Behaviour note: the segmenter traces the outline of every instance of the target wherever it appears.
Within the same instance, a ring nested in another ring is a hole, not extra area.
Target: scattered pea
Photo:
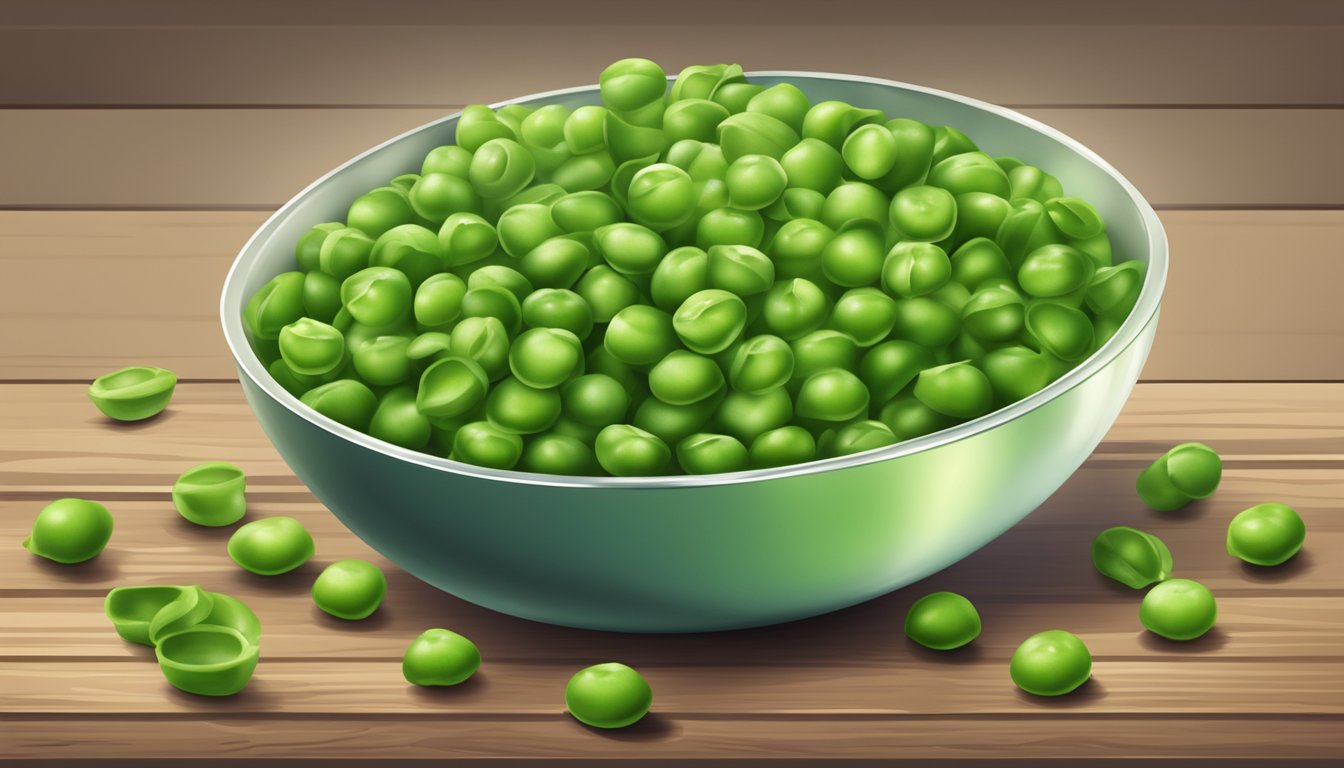
[[[481,655],[476,645],[464,636],[446,629],[434,628],[423,631],[410,645],[403,656],[402,667],[403,675],[408,682],[420,686],[452,686],[460,684],[472,676],[481,665]]]
[[[260,519],[243,525],[234,532],[227,543],[227,551],[231,559],[242,568],[257,575],[272,576],[289,572],[306,563],[314,555],[314,544],[311,536],[299,520],[286,516],[277,516]]]
[[[1186,641],[1195,639],[1207,633],[1215,624],[1217,613],[1216,601],[1208,589],[1198,582],[1186,579],[1169,579],[1154,586],[1144,597],[1140,607],[1140,620],[1144,627],[1154,633],[1171,640]]]
[[[1093,565],[1102,575],[1135,589],[1141,589],[1152,584],[1164,581],[1171,576],[1173,565],[1172,555],[1163,541],[1154,535],[1126,526],[1119,526],[1104,530],[1093,540],[1091,552]]]
[[[177,378],[173,372],[162,368],[134,366],[100,376],[91,383],[87,393],[89,398],[104,415],[118,421],[140,421],[159,414],[167,407],[175,389]],[[277,338],[279,333],[278,327],[275,335],[269,338]],[[302,279],[297,287],[302,291]],[[267,295],[275,296],[274,290]]]
[[[1286,505],[1275,503],[1265,503],[1253,506],[1237,514],[1229,523],[1226,541],[1226,547],[1229,554],[1253,565],[1262,566],[1278,566],[1296,555],[1303,545],[1306,534],[1305,524],[1297,512]]]
[[[1092,660],[1088,647],[1075,635],[1064,630],[1048,630],[1028,637],[1017,649],[1010,660],[1010,676],[1017,686],[1028,693],[1039,696],[1060,696],[1074,691],[1089,679],[1091,672]]]
[[[624,664],[609,662],[588,667],[576,673],[568,682],[565,689],[565,703],[571,715],[581,722],[592,727],[608,729],[624,728],[634,724],[646,715],[652,705],[652,691],[646,680],[635,670]]]
[[[97,557],[107,545],[113,532],[114,522],[112,516],[105,506],[96,502],[78,498],[65,498],[51,502],[38,513],[29,536],[22,542],[22,546],[34,554],[55,562],[65,564],[81,563]]]
[[[366,561],[355,559],[347,559],[334,562],[322,571],[313,584],[312,595],[317,606],[326,613],[344,620],[363,620],[379,608],[387,592],[387,581],[381,570]]]
[[[1221,460],[1217,453],[1204,444],[1191,442],[1177,445],[1155,461],[1140,474],[1136,483],[1138,494],[1145,504],[1156,511],[1170,512],[1181,508],[1193,500],[1206,498],[1214,493],[1221,479],[1222,469]]]
[[[171,492],[174,505],[182,517],[195,524],[207,526],[229,526],[242,518],[246,509],[245,496],[246,478],[241,468],[226,462],[209,462],[192,468],[181,474],[173,486]]]
[[[905,620],[904,630],[907,637],[925,647],[936,650],[950,650],[967,645],[979,636],[982,627],[980,616],[971,601],[959,594],[951,592],[935,592],[921,598],[912,605]]]

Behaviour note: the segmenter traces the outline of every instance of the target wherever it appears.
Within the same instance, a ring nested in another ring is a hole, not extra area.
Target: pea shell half
[[[156,415],[165,409],[174,393],[177,380],[176,374],[166,369],[153,367],[133,366],[100,376],[91,383],[87,393],[89,398],[100,411],[110,418],[120,421],[140,421]]]
[[[1157,536],[1126,526],[1120,526],[1103,530],[1092,542],[1092,560],[1095,568],[1103,575],[1134,589],[1139,589],[1171,577],[1173,562],[1169,548]]]
[[[235,465],[225,462],[210,462],[191,468],[182,474],[173,485],[172,496],[174,505],[182,517],[195,524],[214,527],[231,525],[242,518],[246,510],[245,496],[246,478],[242,470]]]
[[[254,672],[259,656],[259,648],[240,632],[230,627],[202,624],[162,637],[154,651],[162,673],[172,686],[189,693],[205,696],[232,696],[244,689]]]

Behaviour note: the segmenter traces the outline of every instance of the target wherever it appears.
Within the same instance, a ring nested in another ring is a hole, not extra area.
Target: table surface
[[[66,568],[12,548],[0,563],[0,761],[37,764],[278,763],[578,763],[1058,765],[1098,760],[1113,765],[1329,765],[1344,758],[1344,321],[1339,305],[1344,234],[1344,7],[1326,2],[1078,4],[965,0],[954,10],[862,0],[725,4],[686,0],[674,12],[599,0],[576,19],[571,6],[524,0],[504,8],[423,1],[239,2],[0,2],[0,72],[29,74],[0,79],[0,324],[0,540],[20,542],[38,509],[52,499],[76,495],[106,502],[118,521],[111,547],[94,562]],[[592,80],[608,60],[638,53],[669,67],[730,58],[752,67],[846,71],[918,82],[1014,106],[1064,129],[1112,160],[1157,205],[1172,241],[1172,275],[1156,349],[1125,411],[1087,464],[1036,513],[983,550],[919,584],[837,614],[771,628],[708,635],[634,636],[549,627],[495,614],[429,588],[378,557],[323,510],[275,454],[246,407],[216,323],[216,291],[233,255],[266,214],[308,181],[368,145],[465,104]],[[193,582],[245,599],[264,622],[263,660],[249,688],[230,700],[202,700],[168,688],[146,649],[121,642],[102,616],[102,598],[113,585]],[[189,526],[173,512],[168,489],[181,470],[205,460],[233,460],[249,474],[249,518],[292,514],[315,534],[317,559],[286,577],[256,578],[232,565],[223,548],[229,532]],[[1219,597],[1219,626],[1193,643],[1167,643],[1140,630],[1136,594],[1093,573],[1087,545],[1101,528],[1124,524],[1151,530],[1171,545],[1178,575],[1203,581]],[[615,658],[640,668],[656,690],[654,713],[632,729],[609,733],[583,728],[563,712],[563,684],[579,666]],[[1175,442],[1203,440],[1222,452],[1227,470],[1217,495],[1171,515],[1146,511],[1132,493],[1138,469]],[[1094,652],[1094,678],[1071,697],[1041,701],[1014,691],[1006,662],[1024,636],[1054,626],[1076,632]],[[1223,551],[1226,521],[1242,508],[1271,499],[1295,506],[1311,531],[1302,554],[1277,570],[1244,566]],[[83,397],[90,377],[132,363],[166,365],[183,377],[170,410],[143,425],[110,424]],[[486,657],[480,674],[453,690],[419,690],[400,678],[400,651],[429,626],[447,626],[474,638]],[[388,602],[367,622],[340,623],[313,608],[307,589],[323,564],[344,557],[370,558],[389,572]],[[947,654],[924,651],[902,637],[903,614],[917,596],[943,588],[968,594],[981,609],[986,631],[971,647]]]

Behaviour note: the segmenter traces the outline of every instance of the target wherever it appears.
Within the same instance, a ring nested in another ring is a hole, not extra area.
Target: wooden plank
[[[87,379],[127,364],[148,361],[173,369],[186,378],[233,378],[236,371],[218,328],[217,297],[223,276],[239,248],[269,213],[243,211],[0,211],[0,240],[9,278],[1,288],[0,320],[9,332],[0,336],[0,379]],[[1334,286],[1344,282],[1344,261],[1319,257],[1344,239],[1344,211],[1166,211],[1161,214],[1171,243],[1171,269],[1157,341],[1143,375],[1149,379],[1176,380],[1259,379],[1344,380],[1344,356],[1321,353],[1335,339],[1344,339],[1344,313],[1335,311]],[[1275,307],[1273,312],[1247,311],[1251,295],[1258,306]],[[27,290],[32,286],[59,286],[59,301],[52,290]],[[1266,254],[1273,254],[1273,269],[1265,268]]]
[[[853,73],[917,83],[1004,104],[1344,105],[1344,86],[1334,74],[1344,69],[1344,27],[1320,24],[1228,26],[1222,9],[1191,25],[1173,26],[1132,10],[1117,24],[1084,17],[1111,14],[1073,7],[1042,24],[1026,21],[1042,9],[1041,2],[955,12],[932,5],[921,21],[918,6],[881,4],[848,12],[826,4],[755,13],[736,4],[700,2],[669,13],[628,3],[609,10],[534,3],[530,11],[482,6],[474,13],[457,3],[404,19],[384,3],[362,14],[376,17],[372,25],[339,25],[340,9],[305,15],[302,26],[284,25],[268,7],[262,23],[239,29],[230,5],[230,24],[186,27],[148,20],[141,27],[119,13],[116,27],[86,21],[96,10],[79,13],[79,26],[0,28],[0,68],[32,73],[0,82],[0,104],[43,105],[296,105],[391,105],[493,102],[530,93],[593,82],[609,62],[635,53],[658,60],[671,74],[694,62],[738,61],[749,70],[802,70]]]
[[[1268,764],[1298,767],[1334,765],[1344,746],[1339,720],[1331,717],[1208,717],[1197,720],[1155,716],[1090,716],[1060,702],[1041,705],[1029,720],[998,717],[942,719],[905,716],[850,718],[795,716],[766,719],[672,717],[656,712],[629,730],[609,733],[587,729],[562,714],[494,721],[438,715],[436,701],[451,701],[454,691],[423,695],[427,716],[384,718],[362,715],[302,719],[213,716],[209,719],[28,717],[5,724],[14,731],[0,748],[0,757],[38,765],[152,765],[174,761],[206,766],[237,765],[239,760],[336,761],[342,764],[438,766],[451,759],[453,765],[511,768],[550,760],[592,763],[620,760],[620,765],[666,766],[671,761],[690,761],[707,768],[755,768],[768,765],[811,766],[983,766],[1007,760],[1029,761],[1031,765],[1077,765],[1105,754],[1108,767],[1158,768],[1189,765],[1188,760],[1212,760],[1229,768]]]
[[[239,716],[271,713],[348,714],[416,715],[425,713],[427,697],[439,715],[470,714],[476,717],[558,714],[563,711],[563,689],[573,667],[501,663],[483,665],[474,684],[429,697],[401,677],[400,661],[262,661],[246,691],[227,699],[205,699],[173,692],[151,660],[141,659],[99,662],[24,662],[7,664],[7,677],[13,687],[0,702],[0,713],[35,715],[105,712],[126,715],[190,713],[201,717],[223,712]],[[827,666],[641,667],[655,693],[655,711],[671,716],[831,714],[835,715],[1023,715],[1040,712],[1040,702],[1015,690],[1001,661],[964,661],[920,660],[871,668],[836,669]],[[1128,713],[1314,715],[1344,716],[1340,687],[1344,682],[1344,663],[1280,661],[1276,663],[1173,660],[1165,661],[1095,661],[1092,681],[1068,702],[1093,714]]]
[[[0,109],[0,135],[7,136],[0,162],[9,171],[0,178],[0,207],[276,207],[323,173],[366,148],[445,113],[445,109],[232,109],[188,110],[132,109],[80,110]],[[1320,170],[1344,166],[1344,146],[1335,139],[1344,132],[1344,110],[1070,109],[1034,108],[1025,112],[1070,134],[1106,157],[1156,205],[1311,207],[1344,205],[1344,177]],[[1246,150],[1263,144],[1265,136],[1291,135],[1293,140],[1276,143],[1273,153]]]

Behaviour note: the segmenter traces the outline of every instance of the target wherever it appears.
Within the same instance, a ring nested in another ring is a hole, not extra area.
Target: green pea
[[[705,430],[722,399],[719,394],[701,401],[686,405],[674,405],[666,403],[653,396],[645,397],[635,408],[633,422],[635,426],[656,436],[667,445],[675,445],[691,434]]]
[[[765,293],[773,286],[775,276],[774,265],[765,254],[753,247],[744,245],[713,245],[707,251],[707,277],[709,285],[713,288],[727,291],[743,298]]]
[[[1011,190],[1007,174],[986,154],[979,152],[964,152],[946,158],[934,164],[928,175],[927,184],[945,189],[954,195],[975,192],[987,193],[1006,199],[1010,197]]]
[[[933,410],[911,395],[897,397],[883,406],[879,413],[880,420],[889,427],[899,440],[909,440],[939,431],[957,423],[956,419]]]
[[[417,397],[417,406],[421,413],[431,418],[450,418],[466,413],[484,400],[489,380],[483,368],[472,358],[457,353],[439,359],[428,367],[421,376]]]
[[[696,199],[691,178],[684,170],[668,163],[656,163],[636,171],[628,189],[627,204],[631,219],[653,230],[662,231],[675,227],[689,220],[694,212]]]
[[[311,271],[304,274],[302,301],[306,316],[329,324],[341,310],[340,282],[330,275],[319,271]]]
[[[331,232],[322,242],[319,253],[319,269],[342,281],[368,265],[375,240],[361,230],[350,228],[344,228]]]
[[[575,437],[551,432],[533,437],[525,443],[519,466],[523,471],[546,474],[577,476],[594,474],[597,467],[595,456],[591,447]]]
[[[889,427],[880,421],[870,420],[858,420],[845,425],[825,436],[825,455],[832,457],[850,455],[880,448],[895,444],[898,440]]]
[[[1206,634],[1215,624],[1217,615],[1216,601],[1210,591],[1198,582],[1186,579],[1169,579],[1156,585],[1144,596],[1140,608],[1140,621],[1146,629],[1167,639],[1181,641],[1193,640]]]
[[[790,342],[795,361],[793,381],[800,383],[817,372],[831,368],[840,368],[851,371],[856,369],[860,356],[860,349],[852,337],[840,331],[827,329],[811,332]]]
[[[801,131],[805,117],[811,106],[805,94],[791,83],[778,83],[754,95],[746,106],[746,111],[768,114],[784,123],[797,133]]]
[[[706,250],[715,245],[743,245],[756,248],[761,244],[764,234],[764,221],[758,212],[725,207],[720,207],[706,212],[696,224],[695,245]]]
[[[274,516],[250,522],[238,528],[231,536],[226,547],[229,556],[237,565],[254,574],[265,576],[274,576],[292,571],[310,560],[314,553],[313,539],[305,527],[296,518],[285,516]]]
[[[181,474],[172,487],[171,494],[174,505],[183,518],[198,525],[215,527],[231,525],[242,518],[246,509],[245,495],[246,478],[241,468],[226,462],[208,462],[194,467]]]
[[[677,345],[677,337],[672,317],[660,310],[646,305],[633,304],[621,310],[611,319],[604,334],[603,343],[608,352],[618,359],[630,365],[651,365],[659,361]]]
[[[787,187],[777,201],[762,211],[766,218],[778,224],[781,228],[792,221],[802,219],[811,220],[819,225],[819,219],[825,207],[826,196],[816,190]],[[768,245],[776,238],[763,241]]]
[[[1062,237],[1040,203],[1029,199],[1011,201],[1009,213],[1004,217],[995,239],[1011,265],[1015,268],[1020,267],[1027,255],[1045,245],[1059,243]]]
[[[602,101],[608,108],[623,111],[635,111],[651,103],[661,100],[667,87],[666,77],[662,68],[651,60],[639,58],[628,58],[616,61],[604,69],[599,79],[599,85]]]
[[[866,287],[847,290],[835,303],[829,322],[831,327],[849,335],[861,347],[871,347],[888,336],[894,324],[896,310],[894,301],[876,288]]]
[[[841,152],[846,165],[857,177],[867,180],[879,179],[889,173],[896,164],[899,152],[898,140],[885,125],[867,124],[854,129],[844,140]]]
[[[296,259],[302,270],[307,271],[312,271],[320,269],[320,257],[321,247],[327,236],[333,232],[343,229],[345,225],[339,222],[328,222],[316,225],[300,237],[296,245]]]
[[[1006,341],[1016,338],[1024,328],[1025,304],[1019,296],[1007,288],[989,287],[976,292],[962,310],[962,327],[978,339],[989,341]]]
[[[536,170],[535,160],[525,147],[511,138],[495,138],[486,142],[474,151],[467,178],[471,185],[482,198],[497,199],[509,197],[523,190],[533,180]]]
[[[770,468],[803,463],[816,459],[816,445],[813,436],[804,428],[797,426],[784,426],[758,434],[751,442],[749,452],[749,465],[755,469]]]
[[[646,125],[640,123],[656,123],[658,112],[654,111],[643,115],[636,113],[619,113],[609,109],[605,118],[605,134],[607,149],[617,166],[612,185],[613,194],[620,200],[629,186],[629,182],[637,169],[657,162],[658,157],[666,143],[662,130],[653,125]],[[617,182],[622,178],[621,167],[631,161],[637,161],[624,177],[624,181]]]
[[[569,192],[586,191],[594,191],[605,186],[613,177],[616,167],[613,157],[605,151],[599,150],[583,154],[571,156],[555,169],[551,176],[553,182]],[[602,119],[605,123],[605,112]]]
[[[800,417],[831,422],[841,422],[850,420],[867,411],[870,399],[868,390],[854,373],[841,368],[829,368],[812,373],[803,381],[796,400],[795,412]]]
[[[524,324],[532,328],[543,328],[562,329],[571,333],[580,339],[586,339],[590,334],[594,325],[591,309],[581,296],[567,289],[542,288],[529,295],[522,303],[522,315]]]
[[[993,390],[984,373],[968,362],[958,362],[923,370],[917,378],[913,390],[915,397],[931,409],[945,415],[963,419],[970,419],[989,413],[993,404]]]
[[[1253,565],[1262,566],[1277,566],[1289,560],[1299,552],[1305,541],[1306,529],[1304,522],[1297,512],[1286,505],[1275,503],[1265,503],[1253,506],[1237,514],[1229,524],[1226,540],[1226,548],[1229,554]]]
[[[1083,312],[1068,306],[1046,302],[1040,302],[1028,305],[1024,319],[1025,329],[1043,350],[1062,360],[1073,361],[1081,359],[1093,349],[1094,333],[1091,322]]]
[[[454,145],[442,145],[431,150],[427,153],[421,167],[421,175],[426,175],[432,173],[445,173],[466,178],[471,160],[471,151],[462,146]]]
[[[623,221],[624,215],[618,203],[609,195],[598,191],[588,190],[570,193],[550,205],[550,215],[555,225],[564,232],[591,232],[603,226]]]
[[[1019,163],[1010,169],[1005,168],[1010,184],[1012,199],[1032,199],[1043,204],[1051,199],[1062,195],[1062,186],[1056,178],[1037,167]]]
[[[878,227],[859,220],[855,225],[842,227],[826,244],[821,255],[821,270],[826,279],[838,286],[849,288],[870,285],[878,281],[883,269],[885,251],[882,234]]]
[[[1097,316],[1121,321],[1128,316],[1137,302],[1143,284],[1145,269],[1144,263],[1136,260],[1130,260],[1114,266],[1108,266],[1097,269],[1088,286],[1086,296],[1086,304]]]
[[[430,173],[420,177],[408,192],[408,201],[415,214],[428,221],[440,224],[453,214],[458,213],[480,214],[482,210],[482,201],[477,189],[469,179],[457,175],[445,173]]]
[[[480,216],[473,213],[455,213],[447,217],[439,231],[438,235],[446,265],[452,267],[461,266],[485,259],[494,252],[498,244],[498,235],[494,226]]]
[[[1079,250],[1092,259],[1098,270],[1113,265],[1112,245],[1108,236],[1104,230],[1091,238],[1080,239],[1074,238],[1066,238],[1067,244]]]
[[[469,287],[463,299],[463,309],[464,319],[477,318],[493,318],[498,319],[509,334],[516,334],[521,328],[521,305],[515,294],[506,288],[498,285],[485,285],[478,287]]]
[[[730,205],[738,209],[755,210],[766,208],[782,195],[789,179],[779,160],[769,156],[752,154],[740,157],[728,167],[725,177]]]
[[[428,328],[447,329],[461,316],[461,304],[466,291],[466,284],[456,275],[441,273],[426,279],[415,292],[412,304],[414,318],[419,325]]]
[[[923,347],[905,340],[890,340],[874,346],[865,353],[858,367],[859,378],[868,390],[874,402],[886,403],[913,382],[921,370],[932,367],[934,362],[932,353]]]
[[[945,303],[929,296],[923,296],[896,302],[896,318],[893,330],[894,337],[909,340],[931,349],[941,348],[951,343],[960,331],[960,312]]]
[[[1001,248],[992,239],[981,237],[966,241],[950,255],[951,279],[969,290],[974,292],[987,283],[993,281],[1007,281],[1012,279],[1012,270]]]
[[[618,223],[602,227],[594,231],[593,240],[598,254],[616,271],[626,275],[642,275],[652,273],[668,250],[666,242],[654,231],[640,224],[628,223]]]
[[[729,110],[723,106],[707,99],[684,99],[669,104],[663,116],[663,130],[669,144],[688,139],[704,142],[716,141],[718,124],[729,116]]]
[[[1212,495],[1220,483],[1222,472],[1221,459],[1215,451],[1203,443],[1189,442],[1175,446],[1141,472],[1136,483],[1137,492],[1143,502],[1153,510],[1165,512],[1174,511],[1183,507],[1192,500],[1206,498]]]
[[[951,236],[956,224],[958,211],[955,199],[950,191],[931,185],[910,186],[897,192],[891,200],[889,213],[892,225],[901,240],[927,242],[935,242]]]
[[[509,364],[514,376],[529,387],[544,389],[555,387],[582,372],[584,359],[581,342],[576,335],[567,330],[552,328],[534,328],[522,333],[514,342],[509,351]]]
[[[1025,347],[1014,345],[991,350],[978,364],[990,382],[999,403],[1010,403],[1023,399],[1044,388],[1057,378],[1055,366],[1048,358],[1040,353]]]
[[[784,153],[778,160],[785,173],[789,187],[808,189],[827,195],[841,183],[844,164],[843,156],[836,148],[817,138],[805,138]]]
[[[480,667],[481,655],[476,645],[463,636],[447,629],[435,628],[426,630],[410,644],[403,656],[402,665],[403,676],[409,683],[419,686],[430,687],[458,685],[472,676]]]
[[[902,242],[896,244],[888,253],[882,265],[881,279],[883,288],[892,295],[907,298],[929,294],[947,284],[952,274],[951,262],[943,249],[931,243],[921,242]]]
[[[965,596],[951,592],[935,592],[921,598],[912,605],[905,620],[904,629],[906,636],[924,647],[936,650],[950,650],[966,646],[980,635],[982,627],[980,616],[974,605]]]
[[[798,143],[799,137],[795,131],[779,119],[760,112],[743,112],[729,116],[717,125],[719,144],[726,160],[731,163],[746,155],[759,154],[778,159],[789,149]]]
[[[1095,268],[1091,260],[1080,252],[1066,245],[1048,244],[1028,253],[1018,271],[1018,281],[1024,291],[1033,296],[1046,298],[1063,296],[1086,287],[1093,278]]]
[[[119,421],[140,421],[159,414],[166,408],[173,395],[177,381],[176,373],[163,368],[132,366],[95,378],[88,387],[87,395],[91,402],[107,417]]]
[[[706,252],[692,245],[671,250],[659,261],[650,281],[650,294],[654,304],[665,311],[674,312],[690,295],[709,287],[709,258]]]
[[[783,386],[793,376],[794,358],[792,349],[786,341],[776,336],[760,335],[746,340],[734,349],[728,368],[728,381],[734,390],[750,394],[758,394]]]
[[[661,474],[666,471],[671,459],[671,452],[665,443],[652,433],[628,424],[612,424],[602,429],[596,438],[595,451],[598,462],[606,471],[615,476],[644,476]]]
[[[704,400],[718,392],[724,385],[724,376],[718,365],[711,359],[683,350],[673,350],[650,370],[648,383],[652,394],[664,402],[674,405],[686,405]]]
[[[276,340],[282,328],[304,316],[304,274],[300,272],[286,272],[270,280],[250,298],[244,310],[244,325],[253,337],[266,340]]]
[[[523,439],[517,434],[503,430],[486,421],[475,421],[462,426],[454,433],[450,458],[475,465],[498,469],[511,469],[520,461],[523,449]]]
[[[558,390],[535,388],[514,377],[508,377],[497,383],[490,391],[486,404],[486,415],[489,423],[503,431],[516,434],[534,434],[546,430],[559,418],[561,411],[561,396]]]
[[[1092,544],[1091,553],[1093,565],[1100,574],[1134,589],[1140,589],[1170,578],[1173,566],[1172,556],[1167,546],[1157,536],[1126,526],[1108,528],[1098,534]]]
[[[587,667],[575,674],[565,687],[565,702],[571,715],[578,721],[595,728],[614,729],[630,726],[642,719],[649,710],[652,702],[652,691],[646,680],[635,670],[623,664],[612,662]]]
[[[432,432],[432,427],[428,419],[418,410],[416,390],[410,386],[400,386],[387,391],[382,397],[369,425],[369,434],[376,438],[405,448],[419,450],[428,445]]]
[[[675,102],[683,99],[696,98],[708,99],[717,88],[724,84],[746,80],[742,68],[735,64],[719,64],[715,65],[691,65],[681,71],[673,84],[668,96],[669,102]]]
[[[382,603],[387,591],[387,581],[381,570],[367,561],[355,559],[337,560],[326,567],[313,583],[312,596],[316,605],[327,614],[343,620],[362,620],[374,613]]]
[[[303,403],[324,416],[358,431],[366,431],[377,405],[377,398],[365,384],[352,379],[339,379],[309,390],[300,398]]]
[[[745,444],[750,444],[763,433],[788,425],[793,416],[793,404],[785,388],[776,388],[768,391],[756,394],[734,391],[729,391],[720,404],[714,418],[719,431],[731,435]]]
[[[746,325],[747,313],[746,306],[738,296],[722,289],[706,289],[695,293],[686,299],[671,318],[671,323],[677,337],[690,349],[701,354],[717,354],[730,346],[739,336]],[[657,313],[665,317],[665,313]]]
[[[472,361],[480,367],[489,381],[498,380],[509,372],[509,342],[507,330],[499,319],[494,317],[466,317],[455,326],[450,336],[448,348],[452,354]],[[441,353],[436,359],[442,358]]]
[[[557,237],[545,241],[535,247],[524,256],[519,265],[519,270],[533,285],[543,288],[570,288],[588,268],[590,255],[586,246],[582,243],[568,238]]]
[[[587,105],[577,108],[568,115],[563,126],[563,134],[566,145],[573,154],[579,155],[601,151],[606,147],[604,129],[607,110],[603,106]]]
[[[813,277],[820,273],[823,255],[827,246],[836,235],[833,230],[820,222],[812,219],[800,218],[783,223],[767,249],[781,277]]]
[[[415,215],[407,196],[403,190],[392,187],[380,187],[362,195],[351,204],[347,214],[348,226],[362,231],[370,237],[376,238],[397,225],[411,223]]]
[[[525,203],[510,207],[500,215],[497,226],[497,235],[499,244],[508,255],[520,259],[551,238],[563,234],[552,219],[549,206],[541,203]],[[486,237],[482,231],[481,238]]]
[[[582,424],[600,428],[623,421],[630,406],[629,391],[617,379],[602,373],[590,373],[576,378],[565,384],[561,392],[564,416]]]
[[[688,474],[711,474],[742,471],[748,468],[748,450],[740,441],[730,436],[708,433],[697,433],[686,437],[677,444],[676,454],[681,469]]]
[[[1044,208],[1059,231],[1070,238],[1085,239],[1097,236],[1104,231],[1104,223],[1096,210],[1087,202],[1077,198],[1065,197],[1057,197],[1044,201]]]
[[[720,84],[715,90],[711,97],[715,102],[724,106],[732,113],[744,112],[751,100],[765,90],[763,86],[757,84],[744,82],[729,82]]]
[[[562,105],[553,104],[540,107],[525,117],[522,121],[517,132],[518,139],[535,159],[539,176],[546,175],[572,154],[565,142],[564,128],[569,116],[569,109]]]
[[[456,144],[470,153],[474,153],[488,141],[500,138],[516,139],[516,134],[512,128],[500,119],[499,115],[489,107],[484,105],[469,105],[462,110],[456,129]]]
[[[847,135],[858,126],[870,123],[881,123],[884,117],[880,110],[858,108],[841,101],[830,100],[819,102],[811,107],[804,117],[801,135],[805,138],[816,138],[838,149],[842,146]]]
[[[1074,691],[1090,678],[1092,662],[1091,655],[1085,644],[1074,634],[1061,630],[1048,630],[1028,637],[1017,649],[1010,660],[1010,675],[1014,683],[1025,692],[1039,696],[1060,696]]]
[[[608,323],[621,311],[639,302],[639,288],[629,279],[604,264],[590,268],[575,285],[574,290],[590,305],[595,323]]]
[[[114,522],[111,514],[102,504],[84,499],[66,498],[51,502],[38,513],[29,536],[22,543],[23,547],[34,554],[58,563],[73,564],[84,562],[98,556],[106,546],[112,534]]]
[[[282,359],[291,370],[301,375],[320,376],[336,370],[346,361],[346,344],[342,333],[330,325],[305,317],[282,329],[279,340],[279,347]]]
[[[403,272],[386,267],[369,267],[347,278],[341,285],[341,297],[346,310],[356,322],[372,327],[385,327],[400,321],[410,313],[413,296],[412,285]]]
[[[886,195],[871,185],[863,182],[849,181],[838,185],[827,194],[821,213],[821,222],[834,229],[841,230],[848,222],[865,221],[872,223],[877,231],[885,228],[888,220],[889,200]]]
[[[932,163],[935,139],[933,129],[923,123],[905,118],[896,118],[886,122],[884,126],[894,141],[894,161],[890,169],[883,175],[873,180],[873,184],[888,194],[893,194],[903,188],[924,183]]]
[[[828,302],[824,292],[811,281],[800,278],[778,281],[767,293],[762,312],[766,327],[774,334],[791,341],[802,337],[820,327],[828,315]]]

